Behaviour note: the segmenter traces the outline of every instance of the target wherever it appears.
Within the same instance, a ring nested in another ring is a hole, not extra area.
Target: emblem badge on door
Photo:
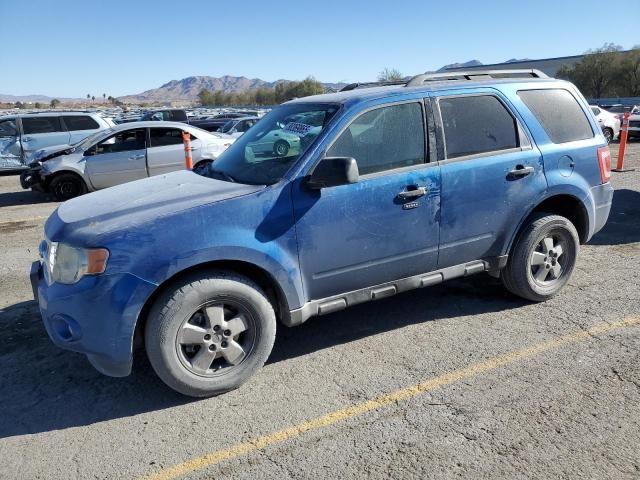
[[[406,210],[411,209],[417,208],[419,206],[418,202],[411,202],[403,204],[402,209]]]

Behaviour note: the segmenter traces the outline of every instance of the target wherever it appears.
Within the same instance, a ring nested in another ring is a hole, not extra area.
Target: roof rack
[[[367,88],[379,86],[404,85],[407,83],[406,80],[398,80],[396,81],[392,81],[370,82],[357,82],[349,84],[345,86],[339,90],[340,92],[354,90],[360,88]]]
[[[389,81],[377,82],[358,82],[349,84],[339,90],[341,92],[353,90],[360,88],[368,88],[378,86],[400,85],[408,87],[420,86],[429,81],[448,81],[477,80],[487,78],[549,78],[546,74],[539,70],[535,69],[515,69],[493,70],[479,70],[455,71],[440,73],[427,73],[417,75],[408,80]]]
[[[406,85],[408,87],[418,86],[430,81],[448,81],[471,80],[476,80],[486,78],[549,78],[546,74],[539,70],[535,69],[507,69],[503,70],[477,70],[455,71],[440,73],[427,73],[414,76]]]

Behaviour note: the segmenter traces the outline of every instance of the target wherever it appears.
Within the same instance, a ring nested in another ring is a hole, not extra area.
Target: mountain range
[[[192,76],[179,80],[172,80],[156,88],[136,94],[126,95],[118,98],[121,102],[130,103],[167,102],[183,101],[188,102],[197,100],[198,93],[204,88],[212,91],[221,90],[227,93],[233,93],[262,88],[272,88],[276,85],[288,81],[283,79],[270,82],[255,78],[251,79],[241,76],[234,76],[226,75],[221,77],[203,76]],[[20,96],[0,94],[0,102],[50,102],[54,97],[37,94]],[[483,65],[480,61],[474,59],[467,62],[447,64],[436,71],[441,72],[451,68],[462,68]],[[342,87],[346,83],[322,83],[327,90],[336,90]],[[64,102],[86,102],[84,98],[58,98]],[[503,63],[521,61],[517,59],[510,59]]]

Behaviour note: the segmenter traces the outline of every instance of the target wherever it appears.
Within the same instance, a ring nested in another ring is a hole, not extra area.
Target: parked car
[[[190,123],[193,125],[203,129],[211,132],[218,131],[230,121],[235,119],[247,117],[247,113],[241,112],[230,112],[216,115],[206,119],[194,120]]]
[[[187,114],[185,110],[181,109],[166,109],[164,110],[152,110],[147,112],[142,115],[138,121],[170,121],[175,122],[190,123]]]
[[[220,133],[230,135],[237,138],[243,134],[256,123],[260,118],[251,116],[249,117],[244,116],[233,120],[229,120],[219,131]]]
[[[597,106],[591,105],[590,107],[602,131],[607,143],[609,143],[619,135],[621,122],[617,115],[609,112]]]
[[[74,112],[53,112],[49,112],[9,115],[0,117],[0,170],[19,170],[27,168],[31,156],[37,150],[54,145],[75,143],[91,134],[108,128],[114,125],[113,121],[96,113]]]
[[[499,277],[509,291],[531,302],[545,301],[562,291],[574,271],[579,248],[606,224],[612,200],[609,148],[584,98],[573,85],[527,69],[517,78],[492,79],[492,71],[420,75],[403,85],[357,89],[297,99],[274,108],[199,175],[185,170],[117,186],[63,203],[47,220],[39,260],[31,266],[31,281],[48,334],[57,346],[86,354],[92,364],[106,375],[125,376],[131,372],[134,346],[143,343],[153,368],[164,382],[183,394],[199,397],[222,393],[240,386],[264,364],[274,344],[277,320],[289,327],[355,305],[480,272]],[[289,129],[306,138],[303,146],[284,155],[255,155],[254,147],[270,134],[275,152],[275,132]]]
[[[636,138],[640,137],[640,107],[634,107],[629,118],[628,138]]]
[[[215,134],[177,122],[137,122],[119,125],[97,133],[73,145],[60,145],[42,149],[36,153],[30,169],[21,174],[21,184],[24,189],[32,188],[51,192],[57,200],[66,200],[90,192],[154,175],[159,175],[185,168],[184,149],[182,131],[190,133],[194,168],[199,169],[216,159],[235,139]]]

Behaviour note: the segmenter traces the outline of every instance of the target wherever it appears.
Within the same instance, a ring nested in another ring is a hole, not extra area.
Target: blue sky
[[[0,35],[3,41],[0,93],[17,95],[38,94],[65,97],[81,97],[87,94],[121,96],[157,87],[168,81],[194,75],[235,75],[272,81],[280,78],[301,79],[310,75],[327,82],[373,80],[384,67],[398,68],[405,76],[437,68],[445,64],[475,59],[489,64],[513,58],[539,58],[579,54],[610,41],[628,48],[639,43],[640,1],[610,4],[609,14],[602,20],[602,1],[586,0],[524,1],[456,1],[298,0],[153,1],[121,0],[0,0]],[[626,5],[626,13],[621,14],[621,5]]]

